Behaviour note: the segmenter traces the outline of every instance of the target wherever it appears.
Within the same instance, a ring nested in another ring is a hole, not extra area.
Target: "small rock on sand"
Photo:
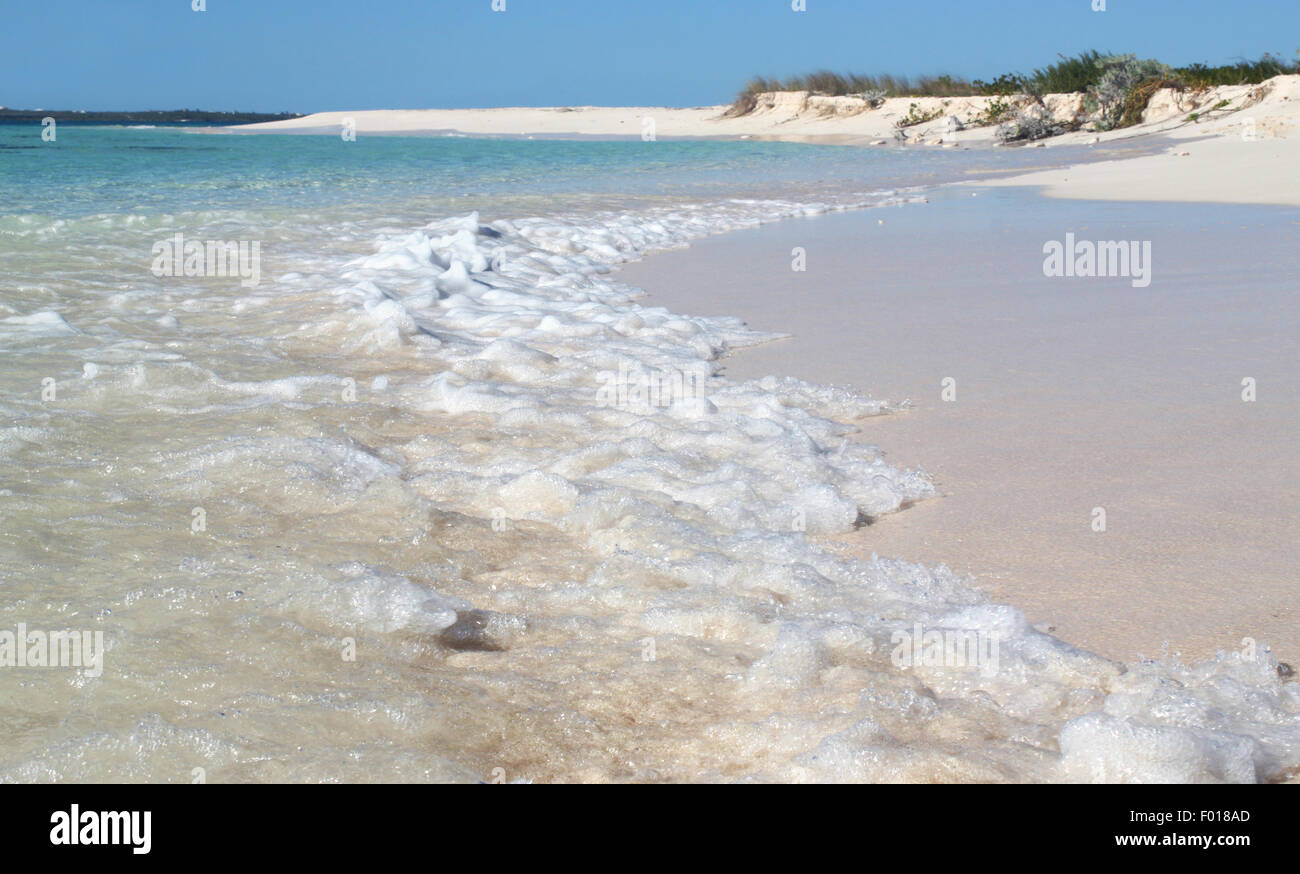
[[[453,650],[489,652],[507,650],[527,630],[527,622],[520,617],[482,610],[458,611],[457,621],[441,633],[439,641]]]

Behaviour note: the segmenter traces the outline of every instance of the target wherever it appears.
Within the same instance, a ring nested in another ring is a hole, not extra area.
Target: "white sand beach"
[[[886,99],[875,107],[854,96],[827,97],[797,91],[759,94],[756,107],[747,114],[733,117],[727,104],[689,108],[576,106],[334,111],[225,129],[245,133],[322,132],[351,126],[358,135],[379,134],[456,133],[468,136],[570,137],[745,138],[865,145],[876,142],[963,146],[994,144],[996,125],[979,123],[978,119],[998,97],[899,97]],[[1223,86],[1181,93],[1167,88],[1155,93],[1139,125],[1109,132],[1078,131],[1050,139],[1051,144],[1101,143],[1159,133],[1185,138],[1241,131],[1247,120],[1254,120],[1254,135],[1263,140],[1284,135],[1295,126],[1294,102],[1300,99],[1300,76],[1279,76],[1257,86]],[[1057,118],[1074,114],[1081,106],[1082,95],[1046,95],[1044,102]],[[915,106],[916,116],[936,115],[932,121],[906,127],[900,137],[898,123],[907,118]]]

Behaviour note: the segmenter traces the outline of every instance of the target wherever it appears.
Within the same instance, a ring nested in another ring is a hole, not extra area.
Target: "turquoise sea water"
[[[1069,161],[1078,151],[1049,156],[1024,150],[980,151],[874,149],[744,141],[578,141],[375,136],[345,142],[338,136],[264,135],[205,135],[183,127],[141,129],[66,125],[58,127],[55,142],[43,142],[40,126],[0,125],[0,202],[3,214],[40,214],[62,217],[101,213],[174,213],[197,209],[305,209],[384,204],[426,208],[479,209],[515,201],[532,206],[583,203],[596,199],[625,206],[642,198],[789,197],[800,192],[806,201],[853,192],[938,183],[962,178],[972,171]]]

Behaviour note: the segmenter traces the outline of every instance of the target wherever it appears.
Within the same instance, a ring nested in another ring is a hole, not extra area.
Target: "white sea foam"
[[[432,223],[419,233],[386,242],[346,273],[374,324],[365,335],[372,343],[417,342],[445,369],[433,376],[388,386],[401,405],[453,418],[485,415],[502,438],[472,452],[424,439],[401,448],[415,488],[441,506],[474,516],[541,521],[566,533],[602,563],[584,580],[568,581],[554,608],[592,596],[646,634],[746,646],[759,654],[730,692],[769,719],[782,713],[832,756],[808,754],[759,773],[770,779],[871,779],[933,776],[945,760],[952,776],[987,776],[992,750],[962,759],[917,725],[892,738],[871,698],[883,687],[903,688],[931,703],[920,723],[1001,723],[999,743],[1050,752],[1060,731],[1061,767],[1027,768],[1019,776],[1116,780],[1273,780],[1296,767],[1300,733],[1295,686],[1281,684],[1266,654],[1247,668],[1232,654],[1195,669],[1201,683],[1187,683],[1182,666],[1149,664],[1126,670],[1033,631],[1015,609],[990,605],[951,576],[899,563],[864,566],[835,560],[807,537],[837,533],[933,493],[922,476],[893,469],[871,449],[843,440],[848,430],[835,422],[887,410],[880,404],[788,379],[737,384],[718,377],[713,365],[726,351],[769,339],[731,320],[685,317],[640,305],[605,273],[608,266],[718,230],[807,211],[798,205],[737,203],[717,213],[589,217],[579,224],[540,219],[480,225],[478,216]],[[890,634],[910,622],[995,635],[1003,652],[995,675],[923,665],[882,682],[879,660]],[[616,370],[693,372],[703,365],[707,412],[677,415],[671,406],[649,415],[593,405],[597,374]],[[822,711],[828,693],[852,676],[859,700],[831,718]],[[831,732],[830,725],[864,718],[874,729]],[[952,740],[969,741],[971,728],[951,727]],[[1016,776],[1015,766],[998,764],[1003,776]]]
[[[274,293],[234,300],[123,298],[160,337],[145,343],[103,326],[104,347],[78,358],[58,415],[0,432],[0,459],[39,460],[66,500],[86,505],[74,522],[31,495],[12,500],[14,531],[51,579],[41,599],[100,618],[113,641],[104,676],[86,690],[111,731],[69,729],[52,741],[29,733],[0,762],[0,775],[16,779],[153,778],[205,761],[235,779],[461,779],[502,767],[510,780],[1280,780],[1300,766],[1300,695],[1262,646],[1252,659],[1233,652],[1194,667],[1168,660],[1121,667],[1034,630],[1015,608],[994,604],[947,568],[846,558],[826,541],[934,494],[924,474],[892,467],[876,449],[851,439],[854,419],[893,412],[889,404],[782,376],[739,383],[720,374],[729,351],[774,339],[733,319],[686,316],[647,306],[611,272],[621,262],[722,231],[833,208],[769,200],[482,222],[477,213],[383,235],[368,256],[300,263],[279,272]],[[916,634],[995,641],[997,669],[925,657],[901,664],[894,651]],[[29,719],[63,719],[69,679],[43,677]],[[133,559],[126,580],[96,558],[107,545]],[[62,317],[41,313],[12,327],[61,332]],[[256,737],[298,750],[269,763]],[[176,342],[175,333],[207,329],[207,347]],[[342,639],[357,643],[355,663],[338,658]],[[236,328],[257,342],[232,345]],[[193,314],[178,323],[163,306]]]
[[[76,330],[59,313],[52,311],[41,311],[24,316],[14,315],[0,319],[0,331],[18,331],[34,337],[53,337],[76,334]]]

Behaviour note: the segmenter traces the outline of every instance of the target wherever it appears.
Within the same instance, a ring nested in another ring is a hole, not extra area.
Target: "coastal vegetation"
[[[1200,62],[1179,68],[1134,55],[1088,50],[1027,73],[1005,73],[989,81],[944,75],[915,78],[887,75],[842,74],[824,70],[805,75],[782,78],[754,77],[740,91],[726,115],[737,117],[755,110],[760,93],[799,91],[829,97],[847,96],[862,99],[868,108],[875,108],[891,97],[920,98],[992,97],[986,108],[969,121],[976,125],[1001,124],[1003,140],[1036,139],[1069,129],[1072,123],[1054,121],[1043,100],[1049,94],[1082,95],[1083,117],[1073,125],[1089,122],[1098,130],[1110,130],[1137,125],[1154,94],[1165,87],[1180,91],[1199,91],[1217,86],[1258,84],[1276,76],[1300,73],[1300,60],[1291,62],[1268,53],[1256,60],[1211,67]],[[940,115],[941,111],[924,111],[912,103],[906,122],[907,127]]]

